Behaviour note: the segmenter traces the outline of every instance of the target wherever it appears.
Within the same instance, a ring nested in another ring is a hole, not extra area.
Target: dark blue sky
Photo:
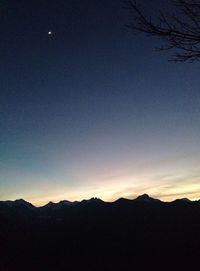
[[[0,199],[23,197],[37,204],[53,199],[79,199],[84,197],[97,196],[110,200],[122,195],[132,197],[139,193],[147,192],[165,199],[170,199],[178,195],[186,195],[192,198],[200,197],[199,173],[200,151],[200,112],[199,63],[189,63],[175,64],[168,61],[170,54],[154,52],[156,41],[139,35],[135,36],[130,30],[124,27],[130,18],[121,1],[88,1],[65,0],[53,1],[2,1],[0,23],[0,167]],[[153,9],[161,1],[153,1],[150,8],[147,0],[146,8]],[[48,36],[48,31],[52,31],[52,35]]]

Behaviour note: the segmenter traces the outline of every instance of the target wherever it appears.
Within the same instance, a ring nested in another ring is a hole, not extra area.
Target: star
[[[48,31],[48,35],[51,36],[52,35],[52,31]]]

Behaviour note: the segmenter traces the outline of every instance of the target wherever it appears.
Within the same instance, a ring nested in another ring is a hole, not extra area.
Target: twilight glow
[[[51,3],[39,9],[35,1],[30,1],[26,8],[26,2],[20,4],[16,1],[6,5],[6,15],[2,20],[0,28],[2,41],[0,45],[1,58],[0,67],[1,71],[0,76],[1,85],[0,98],[0,200],[23,198],[37,205],[41,205],[51,200],[57,202],[64,199],[73,200],[80,200],[84,198],[99,197],[110,202],[120,197],[134,198],[140,194],[146,193],[166,201],[186,197],[194,200],[200,198],[200,115],[199,66],[195,64],[174,64],[167,62],[167,56],[153,51],[154,46],[153,42],[134,35],[122,26],[127,22],[126,14],[121,7],[120,1],[89,1],[87,6],[80,1],[66,1],[62,0],[57,3]],[[30,13],[30,16],[23,16],[23,12]],[[15,10],[14,15],[10,10]]]

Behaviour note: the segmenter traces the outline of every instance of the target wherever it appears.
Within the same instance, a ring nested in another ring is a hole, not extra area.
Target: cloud
[[[170,201],[182,197],[187,197],[191,199],[200,199],[200,172],[196,171],[190,173],[186,175],[174,175],[172,174],[168,175],[154,176],[149,180],[138,183],[132,186],[128,186],[121,190],[114,193],[111,197],[111,199],[115,199],[119,197],[125,197],[133,199],[140,194],[147,193],[153,196],[163,200]]]

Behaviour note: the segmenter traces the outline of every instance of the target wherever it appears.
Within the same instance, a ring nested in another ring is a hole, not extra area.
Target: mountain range
[[[134,199],[119,198],[119,199],[113,202],[106,202],[98,198],[94,197],[90,199],[86,200],[85,199],[81,201],[73,201],[63,200],[57,203],[51,202],[51,201],[45,205],[43,206],[37,207],[23,199],[18,199],[13,201],[9,200],[5,201],[0,201],[0,208],[3,207],[17,207],[33,209],[44,210],[57,210],[64,207],[80,206],[99,205],[111,205],[129,203],[129,204],[138,203],[154,203],[169,204],[181,202],[184,203],[195,203],[200,201],[192,201],[186,198],[178,199],[175,200],[171,202],[164,202],[158,199],[153,198],[151,197],[147,194],[143,194]]]
[[[39,208],[22,199],[11,201],[0,201],[0,271],[33,271],[37,270],[60,271],[72,270],[111,271],[157,270],[191,270],[195,270],[194,265],[199,265],[200,251],[200,201],[191,201],[185,198],[175,200],[171,202],[163,202],[144,194],[132,200],[121,198],[113,202],[105,202],[97,198],[72,202],[65,200],[55,203],[51,202]]]

